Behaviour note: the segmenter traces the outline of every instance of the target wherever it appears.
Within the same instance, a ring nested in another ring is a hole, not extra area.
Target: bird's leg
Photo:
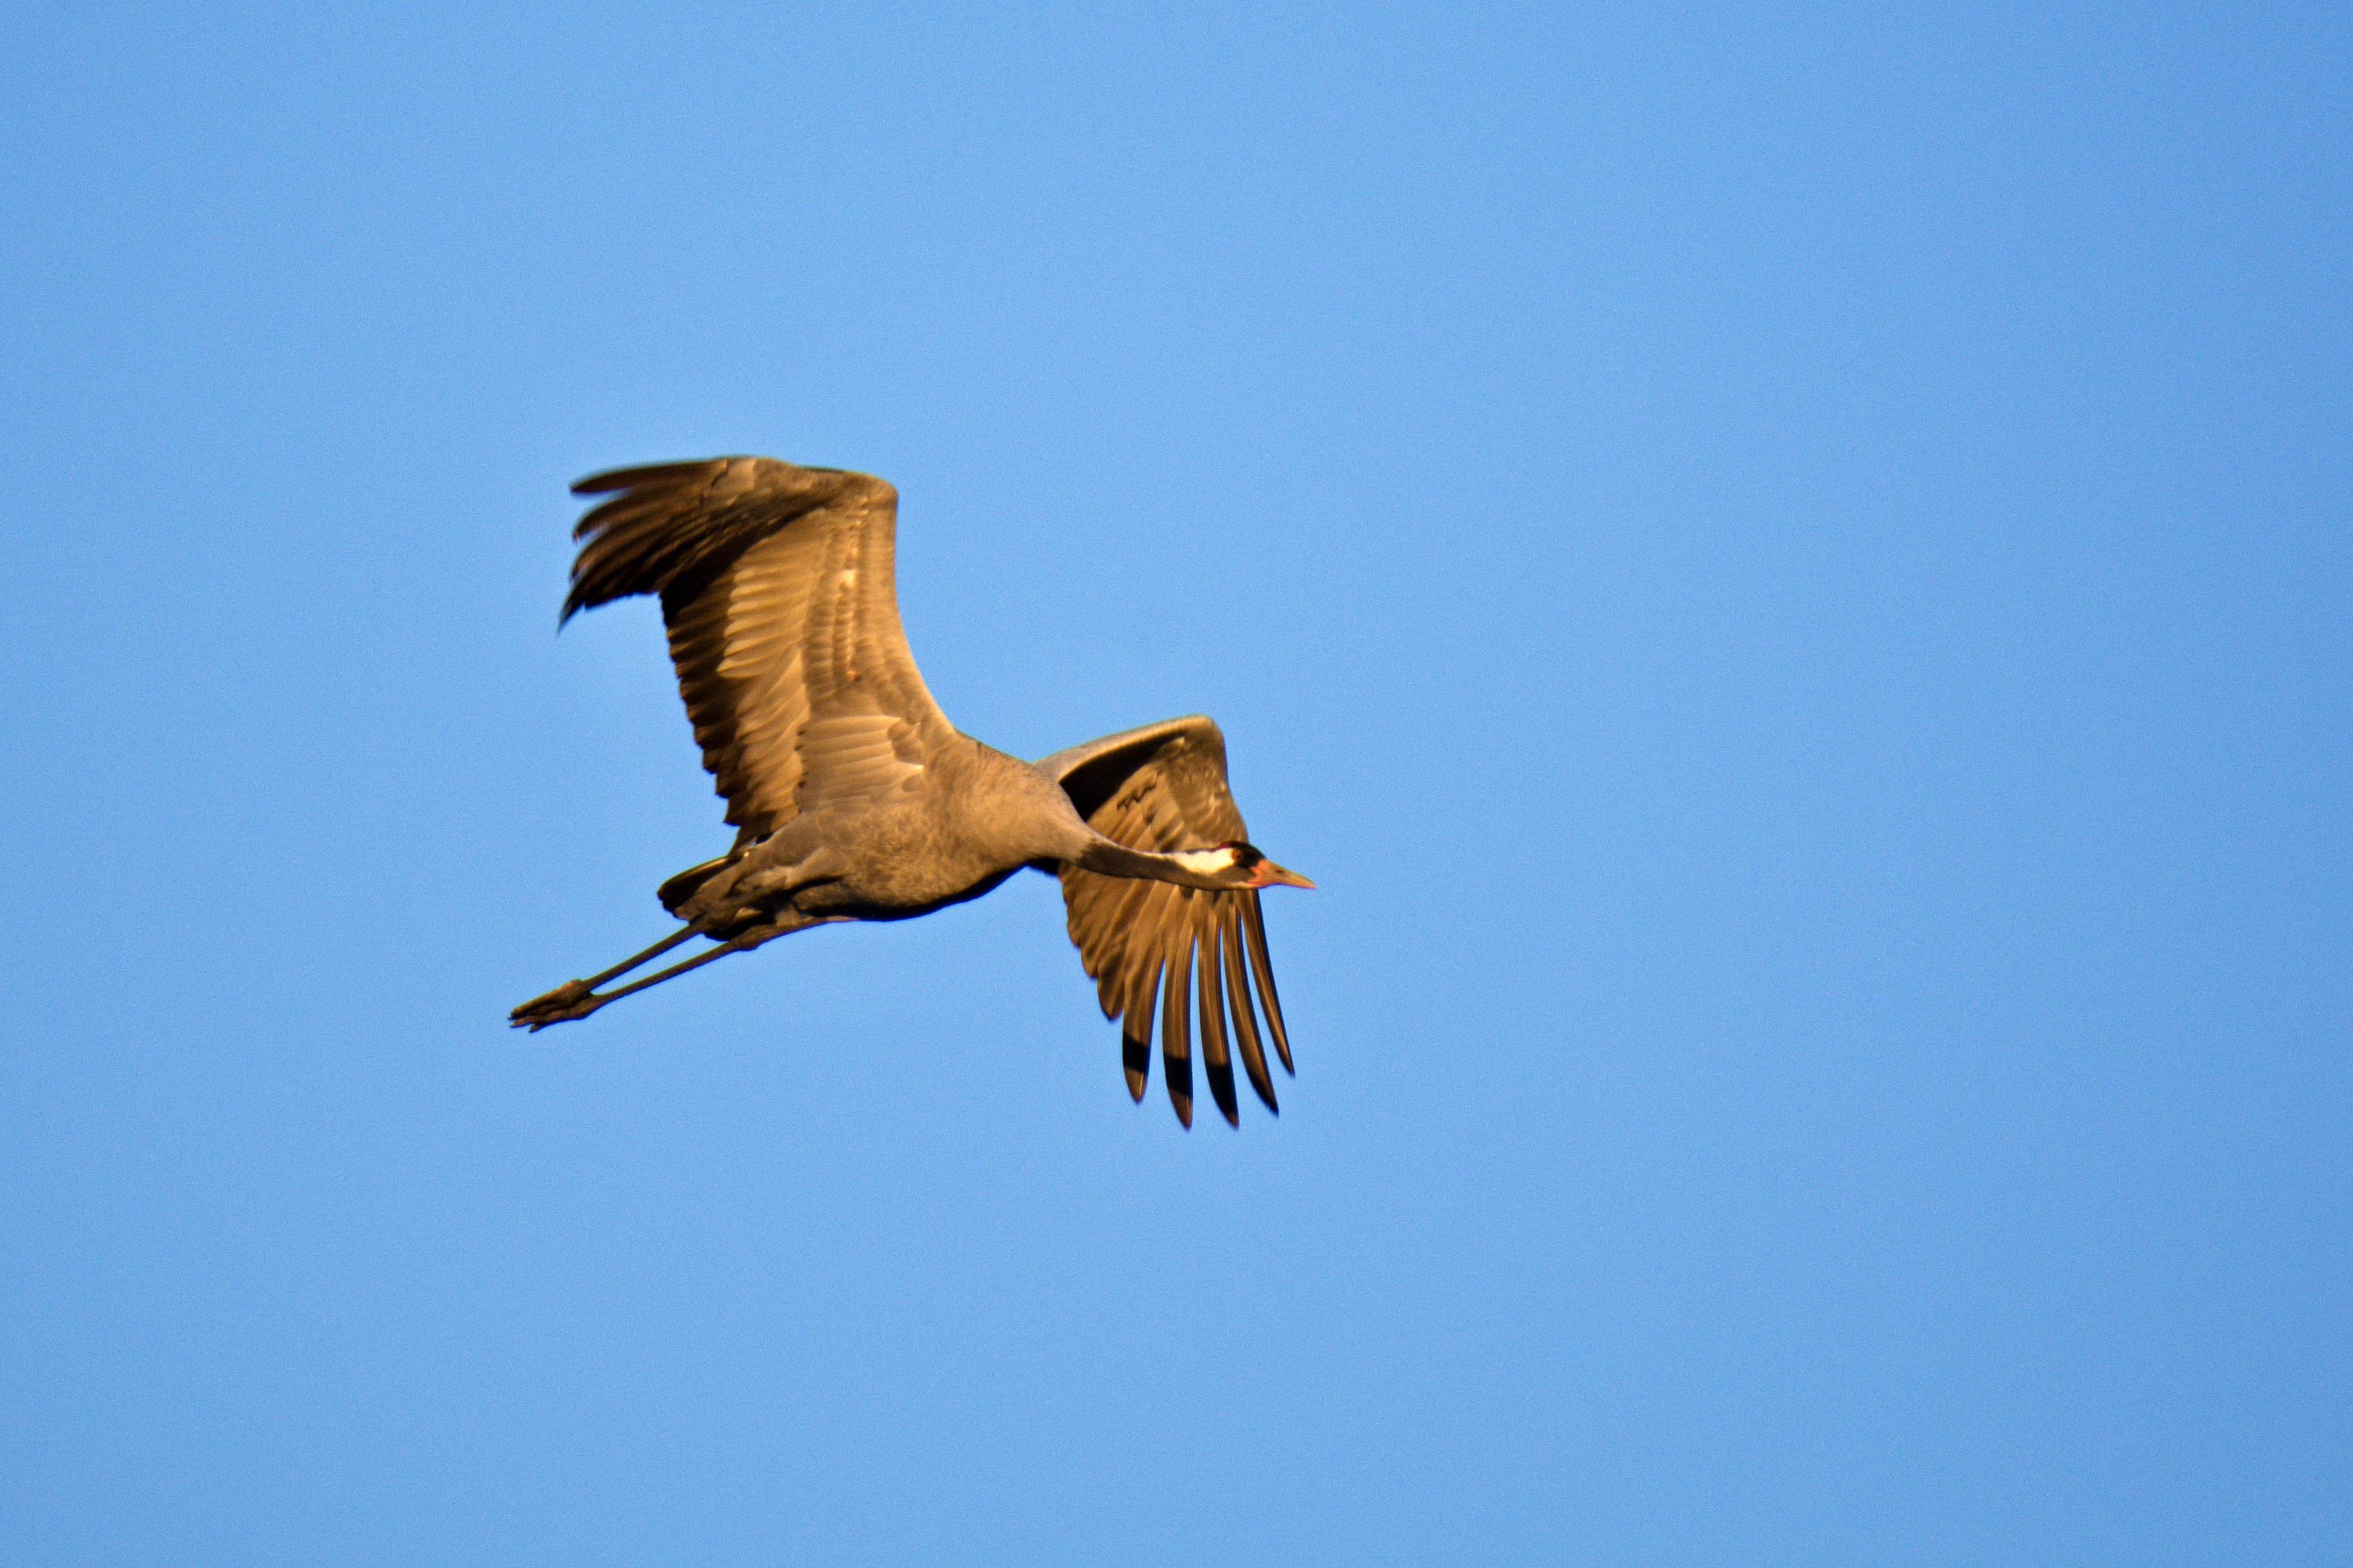
[[[514,1013],[511,1023],[534,1032],[550,1024],[586,1018],[607,1003],[682,974],[736,951],[745,950],[796,927],[772,923],[742,933],[711,949],[606,993],[564,988]]]
[[[554,1013],[592,993],[598,985],[637,968],[668,951],[698,933],[694,927],[688,925],[666,938],[589,978],[570,981],[512,1010],[510,1022],[518,1025],[529,1023],[541,1013]],[[559,1021],[554,1017],[548,1017],[547,1022]]]

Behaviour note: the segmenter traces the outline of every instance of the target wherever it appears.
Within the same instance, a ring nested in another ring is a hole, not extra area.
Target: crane
[[[1140,726],[1026,763],[956,731],[925,688],[901,627],[895,584],[896,489],[872,475],[741,456],[620,469],[581,479],[574,494],[606,497],[583,516],[563,618],[633,595],[658,595],[684,705],[736,839],[726,853],[670,876],[657,892],[679,928],[644,951],[516,1007],[509,1022],[532,1031],[586,1018],[614,1001],[789,933],[836,921],[907,919],[982,895],[1024,867],[1059,876],[1071,938],[1106,1018],[1120,1022],[1127,1089],[1144,1097],[1156,1018],[1166,1091],[1180,1123],[1192,1125],[1194,1033],[1213,1100],[1229,1124],[1240,1123],[1232,1055],[1270,1112],[1278,1109],[1265,1044],[1291,1074],[1293,1064],[1271,967],[1259,894],[1271,885],[1314,886],[1252,846],[1228,783],[1223,736],[1200,715]],[[628,984],[610,984],[694,938],[712,945]]]

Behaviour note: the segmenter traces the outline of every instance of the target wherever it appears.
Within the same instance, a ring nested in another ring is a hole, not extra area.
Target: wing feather
[[[1161,971],[1157,962],[1134,965],[1127,971],[1123,1034],[1123,1067],[1132,1100],[1141,1102],[1145,1092],[1152,1040],[1152,1022]]]
[[[1224,1004],[1216,957],[1217,929],[1213,927],[1200,933],[1197,940],[1198,960],[1196,968],[1199,1024],[1205,1071],[1214,1101],[1229,1126],[1239,1126],[1238,1102],[1224,1018]]]
[[[1226,995],[1237,1043],[1251,1086],[1270,1112],[1280,1113],[1249,994],[1238,912],[1229,907],[1222,915],[1219,931],[1219,946],[1222,957]]]
[[[1248,895],[1242,905],[1242,918],[1249,943],[1251,968],[1261,1006],[1279,1056],[1288,1075],[1295,1075],[1285,1026],[1274,982],[1261,913],[1256,893]]]
[[[953,730],[924,686],[905,641],[895,599],[895,491],[882,480],[842,471],[802,468],[765,458],[727,458],[610,471],[578,482],[575,493],[613,496],[586,513],[575,534],[582,542],[564,616],[635,594],[659,596],[680,685],[705,765],[745,842],[765,836],[815,805],[887,793],[920,777],[928,751]]]
[[[1189,981],[1193,953],[1190,929],[1179,928],[1166,976],[1163,997],[1162,1045],[1165,1086],[1171,1106],[1181,1123],[1189,1129],[1193,1119],[1193,1107],[1188,1009]],[[1190,889],[1176,889],[1179,894],[1189,894]]]

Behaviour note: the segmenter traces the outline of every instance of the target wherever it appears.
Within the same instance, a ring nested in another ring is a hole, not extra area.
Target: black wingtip
[[[601,471],[575,481],[569,488],[571,493],[576,496],[610,493],[647,483],[707,472],[731,459],[715,458],[637,465]]]
[[[638,481],[638,476],[649,471],[641,467],[603,471],[576,479],[568,488],[573,496],[586,496],[610,493],[628,488]]]
[[[1162,995],[1161,1033],[1164,1084],[1170,1102],[1180,1122],[1189,1130],[1193,1120],[1193,1071],[1190,1050],[1191,1026],[1189,1004],[1189,988],[1193,945],[1187,939],[1172,958],[1166,971]]]
[[[1140,1103],[1146,1093],[1150,1055],[1150,1040],[1124,1033],[1122,1038],[1124,1076],[1133,1101]]]
[[[1196,968],[1198,985],[1198,1022],[1203,1047],[1203,1068],[1214,1103],[1229,1127],[1239,1128],[1238,1098],[1229,1044],[1223,1022],[1224,1005],[1215,958],[1216,935],[1212,932],[1202,940]]]

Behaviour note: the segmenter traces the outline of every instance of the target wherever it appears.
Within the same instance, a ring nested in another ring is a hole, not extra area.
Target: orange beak
[[[1307,878],[1277,864],[1270,860],[1262,860],[1256,868],[1250,885],[1256,889],[1274,885],[1286,885],[1314,890],[1316,885]]]

